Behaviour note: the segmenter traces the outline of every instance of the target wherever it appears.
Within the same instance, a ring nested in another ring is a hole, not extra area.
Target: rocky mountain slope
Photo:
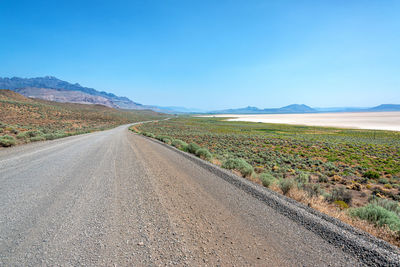
[[[38,98],[52,101],[89,104],[99,104],[115,108],[130,109],[147,109],[148,107],[133,101],[126,97],[117,96],[113,94],[91,88],[84,87],[77,83],[73,84],[61,80],[51,76],[45,76],[47,77],[29,78],[20,78],[16,77],[10,78],[0,78],[0,89],[9,89],[29,97]]]

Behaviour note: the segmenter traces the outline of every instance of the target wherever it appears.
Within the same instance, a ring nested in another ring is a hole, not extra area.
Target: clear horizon
[[[296,103],[316,107],[370,107],[382,104],[400,104],[400,31],[400,1],[337,1],[333,3],[317,3],[313,1],[285,1],[275,3],[263,1],[169,1],[154,1],[150,2],[134,1],[75,1],[4,1],[0,3],[0,22],[3,27],[3,39],[0,43],[0,77],[31,77],[54,76],[65,81],[127,97],[141,104],[165,106],[177,106],[210,110],[254,106],[260,108],[276,108]]]

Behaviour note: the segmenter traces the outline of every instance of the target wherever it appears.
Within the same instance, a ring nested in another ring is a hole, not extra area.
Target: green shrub
[[[151,138],[155,138],[156,136],[152,133],[143,133],[143,135],[144,135]]]
[[[396,231],[400,231],[400,219],[398,215],[394,212],[386,209],[385,208],[372,203],[371,203],[366,206],[358,208],[354,208],[349,211],[349,214],[354,217],[357,217],[363,220],[369,221],[369,222],[379,226],[387,225],[391,230]]]
[[[291,179],[281,179],[279,182],[279,186],[284,195],[285,195],[292,189],[294,185],[294,181]]]
[[[380,206],[386,209],[395,213],[399,216],[400,216],[400,207],[399,202],[387,199],[379,198],[375,197],[370,200],[370,203],[373,204]]]
[[[347,204],[350,205],[352,200],[352,197],[351,192],[350,192],[343,187],[337,187],[339,188],[334,188],[331,193],[327,198],[326,200],[331,203],[335,201],[343,201]]]
[[[25,139],[27,136],[26,132],[22,132],[20,133],[16,136],[18,140],[19,139]]]
[[[389,183],[389,181],[385,178],[380,178],[378,181],[378,183],[382,184],[386,184],[385,185]]]
[[[309,182],[310,177],[308,176],[310,175],[304,172],[300,172],[298,176],[296,177],[296,181],[302,185],[303,185]]]
[[[268,187],[272,186],[271,185],[277,181],[277,180],[272,174],[268,172],[265,172],[260,174],[259,178],[261,181],[263,185],[263,186]]]
[[[336,165],[332,162],[327,162],[323,164],[324,168],[329,171],[336,171],[337,169]]]
[[[187,143],[183,141],[178,139],[174,139],[171,144],[173,146],[181,150],[186,150],[186,149],[188,145]]]
[[[172,143],[172,138],[168,136],[159,135],[154,137],[156,138],[156,139],[160,141],[165,143],[170,144]]]
[[[161,141],[167,144],[171,144],[172,142],[172,138],[168,137],[164,137]]]
[[[201,148],[196,151],[196,155],[201,158],[209,161],[210,160],[212,159],[212,155],[208,150],[204,148]]]
[[[368,171],[363,174],[363,177],[371,179],[377,179],[381,176],[380,175],[378,172],[371,170]]]
[[[30,139],[31,142],[42,141],[46,140],[44,136],[43,135],[40,135],[32,137]]]
[[[0,136],[0,145],[4,147],[9,147],[13,145],[15,145],[15,141],[14,137],[7,135],[3,135],[5,136]]]
[[[67,135],[64,133],[57,132],[55,133],[48,133],[43,135],[43,138],[46,140],[52,140],[64,137]]]
[[[152,133],[146,132],[142,132],[139,134],[141,134],[148,137],[153,138],[155,138],[155,135]]]
[[[186,151],[192,154],[196,154],[196,151],[200,149],[201,147],[198,145],[194,143],[190,143],[187,147]]]
[[[245,160],[237,158],[228,158],[222,165],[222,167],[228,169],[234,169],[239,171],[244,177],[249,176],[254,172],[253,167],[248,163]]]

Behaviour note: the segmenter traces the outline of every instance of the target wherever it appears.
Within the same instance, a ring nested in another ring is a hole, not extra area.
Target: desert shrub
[[[152,133],[148,133],[147,136],[151,138],[155,138],[155,135]]]
[[[296,178],[296,180],[299,184],[303,185],[309,182],[309,174],[308,174],[304,172],[300,172]]]
[[[55,133],[48,133],[43,135],[43,138],[46,140],[52,140],[64,137],[67,135],[64,133],[57,132]]]
[[[382,226],[387,225],[391,230],[396,231],[400,231],[400,218],[396,213],[378,205],[373,203],[371,203],[366,206],[358,208],[354,208],[349,211],[350,216],[361,218],[360,219],[368,221],[378,226]]]
[[[43,135],[43,133],[41,131],[29,130],[30,131],[22,132],[16,136],[20,139],[25,138],[30,138]]]
[[[53,140],[57,138],[57,135],[53,133],[47,133],[43,135],[43,138],[46,140]]]
[[[327,183],[329,181],[327,176],[322,174],[318,177],[318,182],[321,183]]]
[[[310,197],[316,197],[320,195],[321,193],[321,189],[319,184],[314,184],[308,183],[304,185],[303,188],[309,196]]]
[[[39,135],[37,136],[31,137],[30,140],[31,142],[42,141],[46,140],[44,135]]]
[[[179,149],[184,150],[186,149],[188,145],[187,143],[183,141],[178,139],[174,139],[171,144],[173,146]]]
[[[228,169],[234,169],[239,171],[244,177],[249,176],[253,173],[253,167],[248,163],[245,160],[237,158],[230,158],[223,162],[222,167]]]
[[[370,201],[371,204],[374,204],[382,207],[397,214],[399,217],[400,215],[400,207],[399,202],[387,199],[373,197]]]
[[[7,147],[11,147],[9,146],[15,145],[15,141],[14,137],[7,135],[3,135],[5,136],[0,136],[0,146]]]
[[[172,138],[168,137],[166,137],[161,140],[161,141],[167,144],[171,144],[172,142]]]
[[[3,133],[4,132],[3,128],[0,128],[0,133]]]
[[[26,132],[22,132],[20,133],[15,137],[18,139],[25,139],[27,136]]]
[[[363,177],[371,179],[377,179],[381,176],[380,175],[378,172],[371,170],[367,171],[363,174]]]
[[[172,138],[168,136],[159,135],[155,137],[156,139],[167,144],[171,144],[172,142]]]
[[[272,174],[268,172],[265,172],[260,174],[259,178],[261,181],[263,185],[263,186],[268,187],[270,186],[278,180],[272,175]]]
[[[336,171],[337,169],[336,165],[332,162],[327,162],[323,164],[324,168],[330,171]]]
[[[279,182],[279,187],[285,196],[291,189],[292,189],[294,185],[294,181],[291,179],[281,179]]]
[[[22,132],[17,135],[16,137],[19,139],[23,139],[30,138],[43,135],[44,134],[40,131],[31,130],[23,132]]]
[[[201,148],[200,146],[195,143],[190,143],[187,147],[187,152],[194,154],[196,154],[196,151]]]
[[[331,194],[327,197],[327,201],[333,203],[331,202],[338,201],[343,201],[347,204],[350,205],[352,200],[352,196],[350,192],[343,187],[337,187],[332,190]]]
[[[156,137],[153,133],[145,132],[141,132],[142,135],[152,138],[155,138]]]
[[[197,156],[203,159],[207,160],[211,160],[212,158],[212,154],[205,148],[201,148],[196,151],[196,156]]]
[[[383,184],[388,184],[389,180],[388,182],[388,179],[384,178],[380,178],[378,181],[378,183]]]
[[[159,135],[155,136],[156,139],[160,141],[164,141],[162,140],[166,138],[170,138],[170,137],[162,135]]]

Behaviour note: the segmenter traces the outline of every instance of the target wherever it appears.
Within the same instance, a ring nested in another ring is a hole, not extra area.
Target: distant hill
[[[10,78],[0,78],[0,89],[9,89],[29,97],[51,100],[59,102],[84,103],[87,104],[99,104],[111,107],[115,107],[125,109],[147,109],[148,107],[133,101],[126,97],[115,96],[114,94],[96,90],[92,88],[84,87],[77,83],[73,84],[56,78],[51,76],[45,76],[47,77],[29,78],[20,78],[16,77]]]
[[[246,108],[230,109],[215,111],[209,112],[212,114],[283,114],[304,113],[315,113],[318,111],[306,105],[302,104],[293,104],[283,107],[279,108],[267,109],[260,109],[256,107],[247,106]]]
[[[375,112],[384,111],[400,111],[400,104],[384,104],[368,109],[368,111],[377,111]]]

